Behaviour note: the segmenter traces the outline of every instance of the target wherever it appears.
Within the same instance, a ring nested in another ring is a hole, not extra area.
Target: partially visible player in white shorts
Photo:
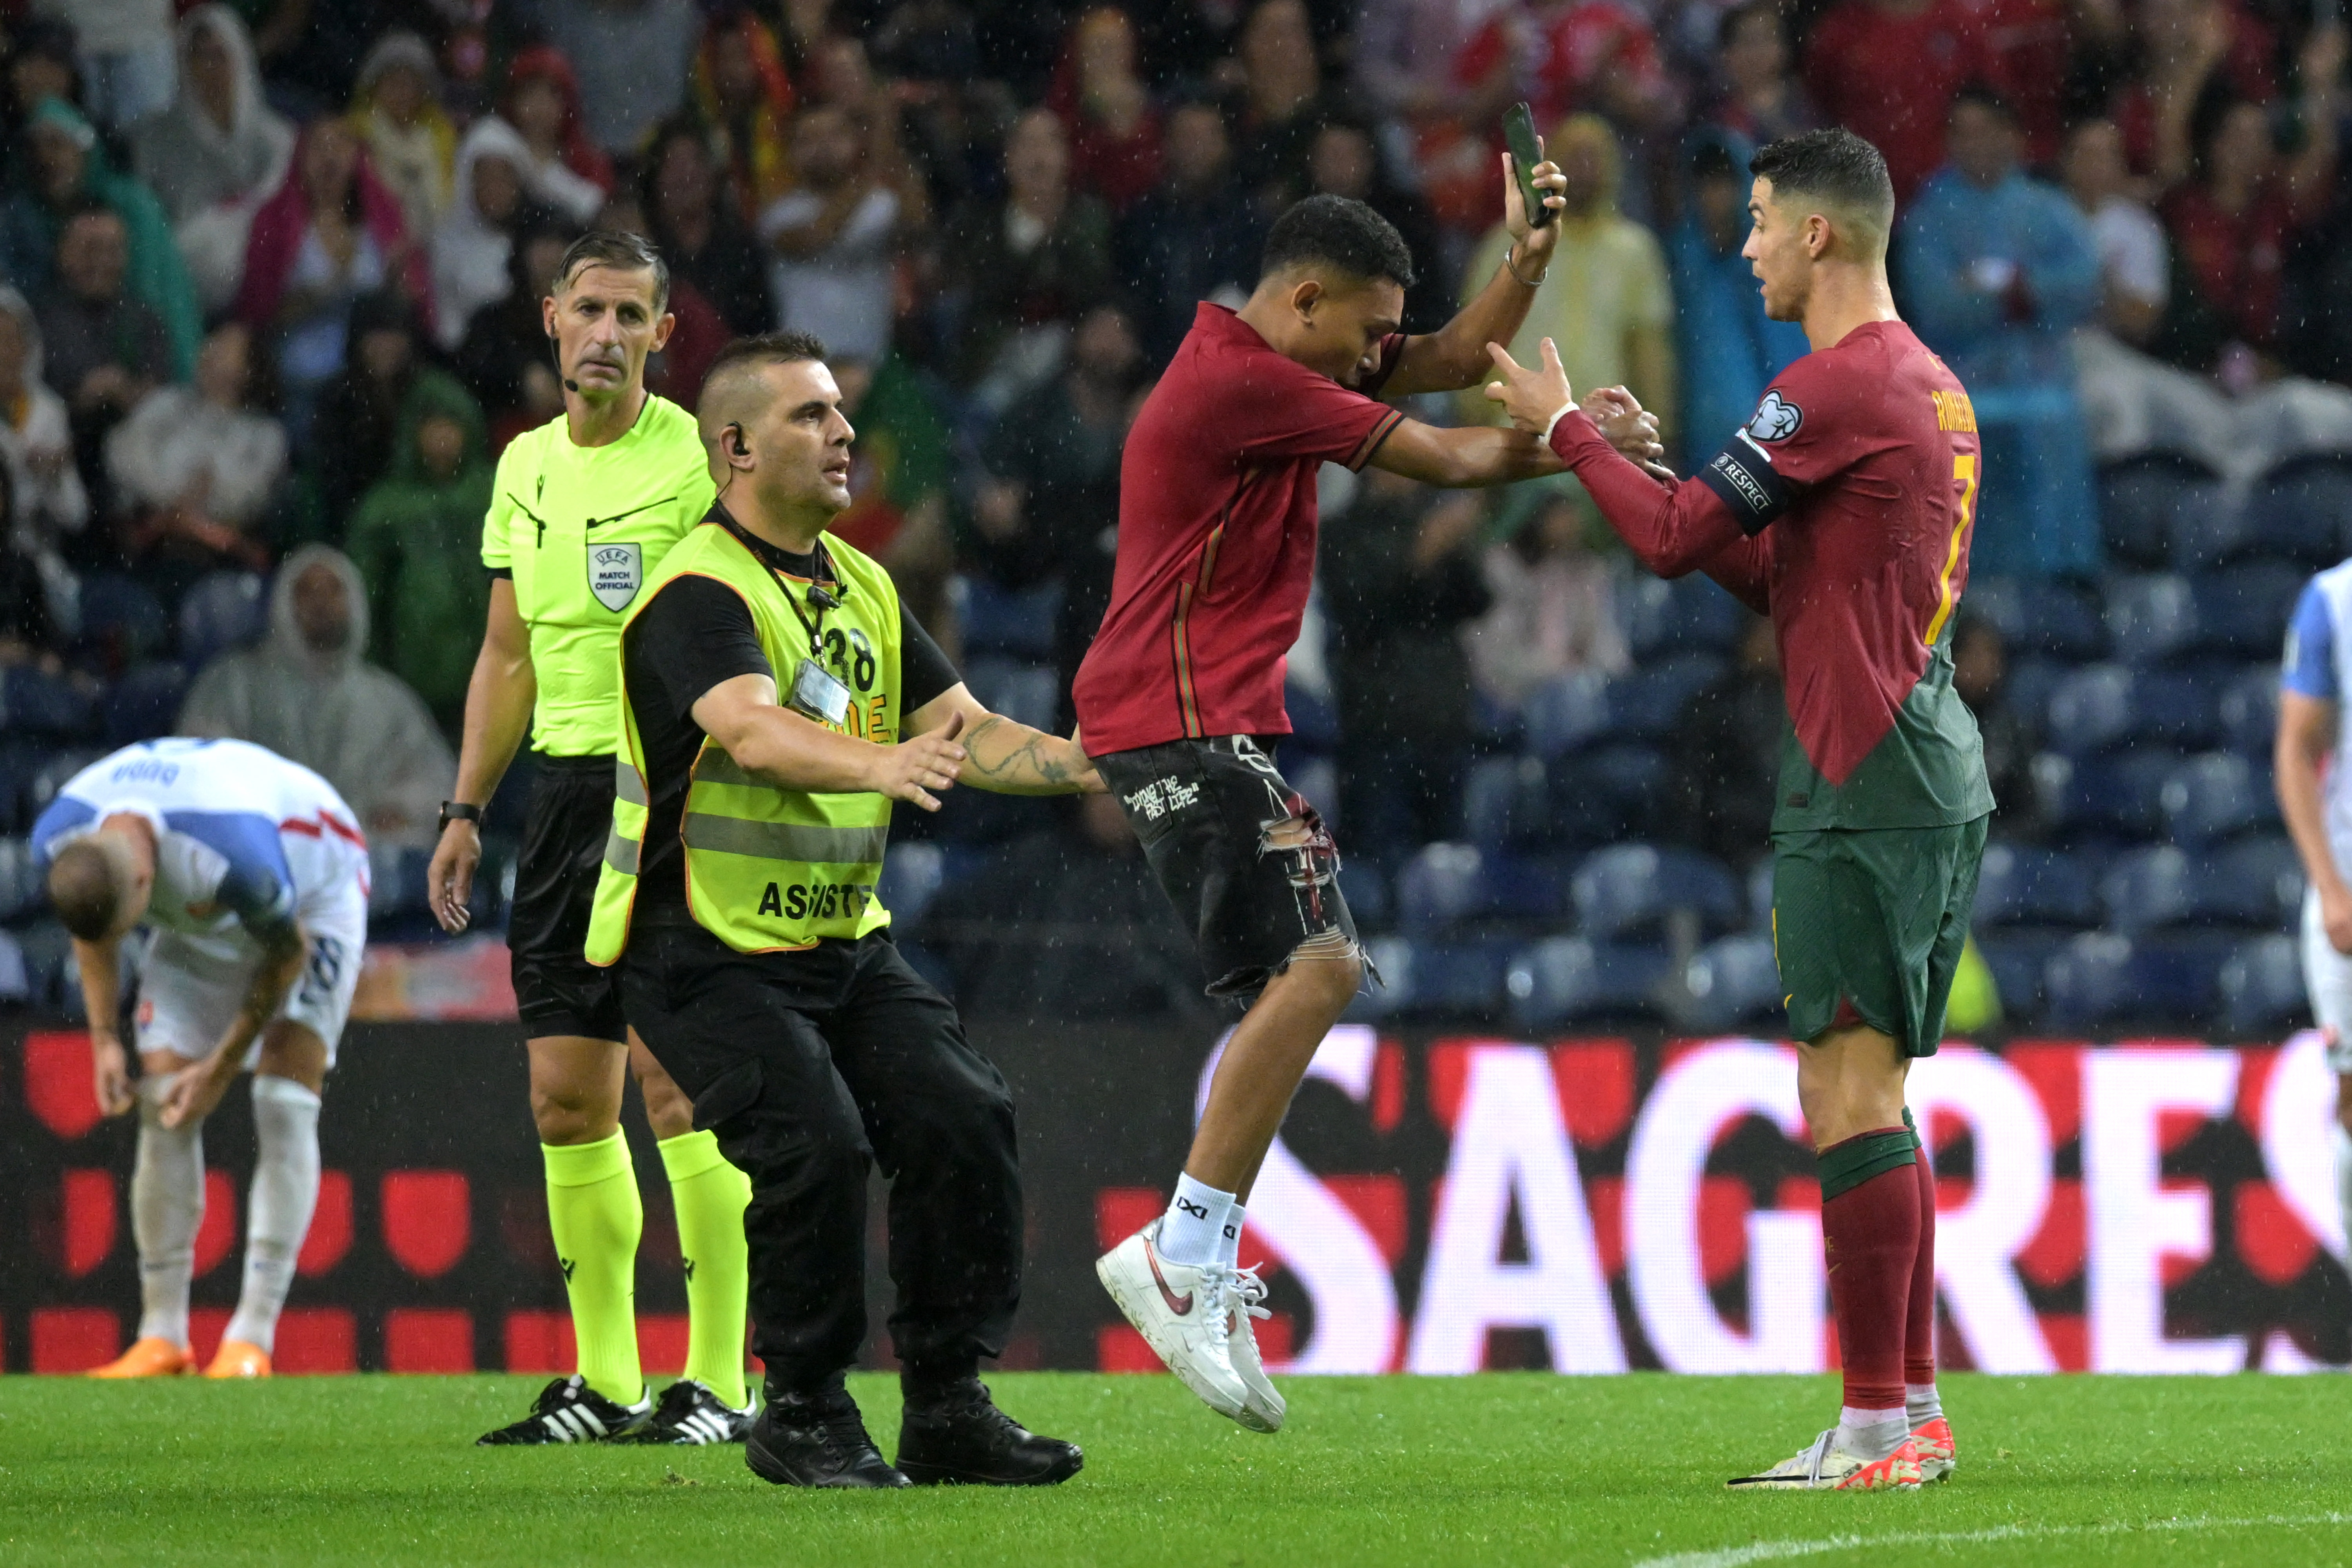
[[[72,933],[90,1025],[96,1098],[108,1115],[137,1110],[141,1124],[131,1197],[143,1294],[140,1331],[130,1350],[96,1374],[121,1378],[193,1372],[187,1306],[194,1242],[204,1209],[203,1121],[239,1073],[250,1071],[258,1155],[249,1196],[245,1267],[239,1302],[206,1374],[222,1377],[268,1375],[277,1324],[316,1201],[320,1176],[317,1128],[321,1092],[353,1000],[366,940],[368,863],[364,839],[349,807],[320,776],[259,747],[234,741],[163,740],[125,748],[75,775],[36,825],[33,840],[60,917]],[[118,1032],[122,950],[140,926],[149,931],[139,962],[134,1035],[142,1073],[133,1081]]]
[[[2326,1036],[2328,1064],[2340,1078],[2335,1149],[2342,1217],[2352,1229],[2352,773],[2339,745],[2343,693],[2352,686],[2352,560],[2317,574],[2299,597],[2285,637],[2274,767],[2279,804],[2305,868],[2306,888],[2301,919],[2301,954],[2306,994],[2315,1022]]]

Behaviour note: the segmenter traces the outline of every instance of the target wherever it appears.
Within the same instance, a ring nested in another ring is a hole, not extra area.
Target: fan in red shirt
[[[1798,1055],[1798,1095],[1816,1152],[1830,1289],[1844,1370],[1840,1421],[1795,1457],[1732,1486],[1800,1489],[1905,1489],[1950,1473],[1955,1453],[1935,1377],[1934,1176],[1904,1102],[1909,1060],[1937,1052],[1967,934],[1992,802],[1977,724],[1954,689],[1950,627],[1964,586],[1984,454],[1967,390],[1896,315],[1884,267],[1895,195],[1878,151],[1846,130],[1825,130],[1771,143],[1756,155],[1747,246],[1770,318],[1801,321],[1813,350],[1776,376],[1748,423],[1690,480],[1661,485],[1621,459],[1575,404],[1549,339],[1540,368],[1522,369],[1499,346],[1491,351],[1504,379],[1487,388],[1521,428],[1542,431],[1643,564],[1664,577],[1701,569],[1772,620],[1783,662],[1788,717],[1772,825],[1774,950]]]
[[[1832,121],[1850,128],[1883,152],[1898,201],[1906,201],[1944,160],[1945,129],[1952,100],[1962,86],[1994,75],[1984,36],[1984,17],[1968,0],[1842,0],[1817,23],[1804,48],[1805,84],[1817,108]]]
[[[1259,1432],[1278,1428],[1284,1403],[1264,1373],[1248,1325],[1261,1287],[1237,1262],[1244,1204],[1307,1066],[1360,985],[1366,966],[1336,875],[1339,860],[1326,825],[1276,769],[1270,747],[1290,729],[1283,703],[1285,654],[1297,637],[1317,549],[1316,478],[1322,462],[1376,466],[1428,483],[1474,487],[1557,472],[1562,464],[1537,437],[1505,427],[1436,428],[1412,420],[1370,396],[1468,388],[1483,377],[1487,342],[1517,331],[1557,239],[1557,225],[1530,228],[1506,158],[1506,216],[1516,243],[1490,283],[1438,333],[1407,338],[1398,328],[1414,262],[1392,226],[1360,201],[1323,195],[1296,204],[1272,226],[1256,289],[1238,312],[1206,303],[1138,416],[1123,450],[1118,539],[1111,603],[1073,686],[1083,743],[1137,831],[1156,877],[1198,939],[1210,994],[1248,1007],[1226,1044],[1169,1211],[1099,1260],[1097,1275],[1151,1347],[1213,1409]],[[1655,456],[1655,424],[1628,398],[1594,406],[1631,453]],[[1550,193],[1565,183],[1549,162],[1534,176]]]

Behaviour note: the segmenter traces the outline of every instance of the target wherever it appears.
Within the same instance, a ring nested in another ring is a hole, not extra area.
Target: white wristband
[[[1544,443],[1549,447],[1554,428],[1559,421],[1577,407],[1576,404],[1572,401],[1564,405],[1551,416],[1543,431]]]

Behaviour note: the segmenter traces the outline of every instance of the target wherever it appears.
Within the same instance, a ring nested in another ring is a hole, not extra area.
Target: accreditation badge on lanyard
[[[808,595],[816,616],[813,621],[793,600],[787,586],[783,595],[811,638],[809,655],[799,663],[788,700],[789,706],[810,719],[837,728],[845,726],[851,701],[851,688],[823,665],[821,626],[824,611],[837,606],[841,600],[822,582],[812,581]],[[831,581],[832,575],[820,542],[814,552],[814,574]]]

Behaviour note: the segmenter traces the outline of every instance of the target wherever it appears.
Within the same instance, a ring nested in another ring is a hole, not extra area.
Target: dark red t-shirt
[[[1286,651],[1297,640],[1317,551],[1317,470],[1325,460],[1360,468],[1403,416],[1280,354],[1229,309],[1202,302],[1193,325],[1139,412],[1122,453],[1118,545],[1110,605],[1072,687],[1085,751],[1098,756],[1185,738],[1288,733],[1283,691]],[[1366,390],[1376,391],[1393,368],[1405,339],[1388,338]]]
[[[1966,582],[1982,457],[1973,408],[1960,383],[1902,321],[1867,322],[1831,347],[1801,357],[1775,377],[1749,424],[1692,479],[1662,487],[1616,454],[1590,420],[1572,411],[1555,426],[1551,443],[1646,566],[1666,577],[1701,568],[1775,623],[1790,720],[1773,829],[1927,827],[1967,822],[1993,809],[1976,724],[1952,687],[1951,626]]]

